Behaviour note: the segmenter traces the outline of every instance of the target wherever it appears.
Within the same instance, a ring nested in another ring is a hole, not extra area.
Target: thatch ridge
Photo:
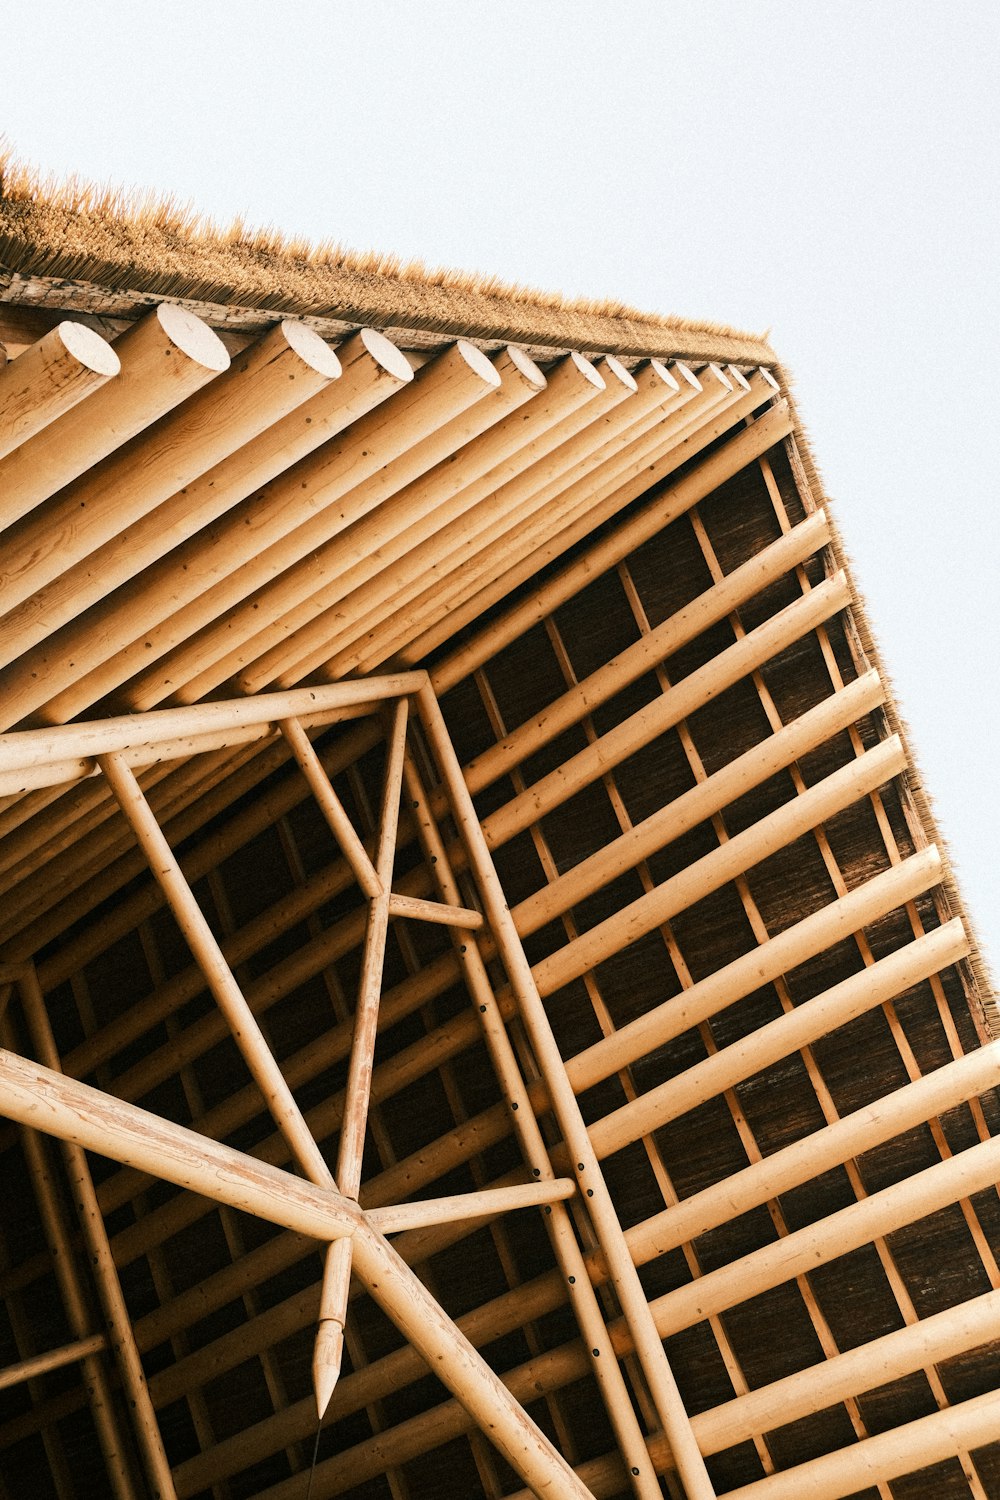
[[[0,144],[0,269],[26,277],[115,286],[118,292],[269,310],[276,315],[333,316],[386,328],[397,327],[638,355],[663,354],[745,363],[774,363],[775,356],[766,337],[716,323],[645,313],[619,300],[564,296],[491,276],[428,266],[396,255],[350,250],[331,240],[313,244],[270,227],[252,228],[240,219],[224,227],[172,197],[91,184],[76,177],[60,180],[40,176]]]

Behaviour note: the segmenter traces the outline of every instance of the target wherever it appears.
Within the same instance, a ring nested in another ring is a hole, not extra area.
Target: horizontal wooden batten
[[[831,533],[825,513],[820,510],[682,608],[558,699],[479,756],[464,765],[467,785],[475,793],[505,774],[681,648],[812,555],[828,542]]]
[[[608,1155],[791,1055],[964,957],[970,946],[959,918],[923,936],[817,996],[798,1005],[732,1045],[714,1053],[658,1087],[615,1110],[590,1127],[591,1138],[599,1155]]]
[[[98,1333],[46,1352],[27,1357],[16,1364],[0,1369],[0,1390],[5,1390],[71,1364],[82,1361],[106,1348],[107,1340],[104,1334]]]
[[[782,975],[790,971],[934,886],[942,879],[942,862],[936,847],[929,846],[806,917],[774,937],[568,1060],[567,1071],[577,1091],[584,1090]]]
[[[834,694],[706,778],[624,833],[519,903],[514,914],[523,937],[569,909],[742,796],[878,707],[884,699],[884,687],[874,670]]]
[[[497,848],[692,714],[845,607],[851,598],[845,575],[839,573],[789,605],[596,740],[482,821],[489,848]]]
[[[830,1406],[959,1355],[1000,1338],[1000,1291],[994,1290],[854,1348],[696,1416],[691,1423],[705,1454],[717,1453],[758,1433],[767,1432]]]
[[[898,737],[893,736],[766,816],[569,943],[535,966],[536,981],[543,994],[550,994],[706,896],[890,780],[906,766],[905,753]]]
[[[13,452],[119,373],[120,362],[112,347],[96,333],[79,323],[64,320],[24,351],[18,358],[0,367],[0,460]],[[0,510],[0,525],[8,526],[14,517]]]
[[[724,1493],[718,1500],[799,1500],[805,1495],[811,1500],[840,1500],[868,1487],[883,1483],[984,1446],[1000,1438],[1000,1402],[995,1391],[990,1391],[818,1458]]]

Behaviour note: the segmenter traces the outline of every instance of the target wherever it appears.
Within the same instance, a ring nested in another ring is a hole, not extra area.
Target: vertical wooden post
[[[336,1174],[342,1192],[355,1199],[358,1195],[369,1104],[396,841],[408,711],[407,698],[399,698],[395,704],[389,740],[375,866],[380,889],[370,897],[344,1109],[339,1141]],[[325,1413],[340,1373],[349,1290],[352,1253],[350,1239],[332,1243],[326,1255],[319,1323],[313,1363],[313,1376],[319,1417]]]
[[[583,1193],[658,1414],[690,1500],[715,1500],[715,1492],[693,1433],[635,1267],[629,1256],[621,1225],[603,1177],[531,971],[518,936],[435,695],[429,685],[416,694],[420,718],[434,754],[469,861],[486,908],[486,914],[565,1141],[573,1160],[578,1183]]]

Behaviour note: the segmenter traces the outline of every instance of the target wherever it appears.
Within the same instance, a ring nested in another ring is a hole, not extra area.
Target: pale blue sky
[[[1000,730],[1000,633],[997,628],[998,492],[993,449],[1000,407],[992,364],[1000,322],[996,267],[1000,9],[994,1],[716,0],[712,5],[582,0],[397,0],[208,0],[137,4],[110,0],[4,6],[0,128],[24,157],[49,170],[172,192],[209,213],[480,270],[572,293],[619,297],[646,308],[767,328],[789,368],[945,832],[988,954],[1000,962],[1000,821],[995,776]]]

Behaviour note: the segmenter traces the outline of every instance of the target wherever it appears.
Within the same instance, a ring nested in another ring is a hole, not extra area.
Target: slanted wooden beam
[[[0,459],[11,453],[118,373],[120,362],[111,345],[85,325],[64,320],[0,370]],[[0,524],[8,526],[13,518],[0,512]]]
[[[699,1451],[635,1267],[627,1251],[622,1229],[575,1099],[529,965],[522,948],[471,799],[434,693],[428,684],[416,696],[420,717],[449,797],[452,812],[483,900],[486,914],[566,1144],[576,1167],[575,1174],[599,1241],[659,1417],[672,1448],[678,1470],[692,1500],[715,1500],[715,1492]]]
[[[572,1178],[554,1178],[550,1180],[473,1191],[449,1197],[430,1199],[366,1210],[366,1219],[371,1226],[386,1235],[453,1222],[466,1223],[525,1207],[545,1205],[571,1198],[578,1191]]]
[[[120,373],[41,432],[0,461],[0,524],[10,525],[127,442],[215,377],[229,360],[212,330],[192,313],[175,304],[164,303],[135,322],[114,341],[113,353],[120,363]]]

